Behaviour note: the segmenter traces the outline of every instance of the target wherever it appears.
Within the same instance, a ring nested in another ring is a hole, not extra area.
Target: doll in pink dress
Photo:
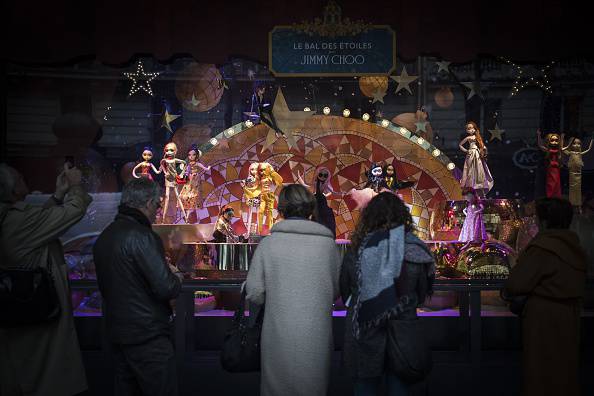
[[[466,195],[466,199],[468,203],[467,207],[463,211],[466,216],[458,240],[460,242],[466,242],[465,248],[473,242],[482,244],[482,242],[488,239],[483,219],[483,211],[484,207],[481,203],[476,192],[474,191],[469,191]]]

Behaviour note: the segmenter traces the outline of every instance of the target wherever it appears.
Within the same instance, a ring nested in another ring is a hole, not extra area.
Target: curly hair
[[[415,229],[412,217],[408,209],[400,198],[394,194],[389,192],[382,192],[373,198],[363,210],[360,217],[351,239],[352,250],[356,252],[367,235],[378,230],[388,230],[399,226],[404,225],[406,233]]]
[[[483,159],[486,155],[486,147],[483,141],[480,130],[476,122],[472,121],[467,121],[466,126],[470,124],[474,127],[475,131],[476,142],[479,149],[480,155]]]

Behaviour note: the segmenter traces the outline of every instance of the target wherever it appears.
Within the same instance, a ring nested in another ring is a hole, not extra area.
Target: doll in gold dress
[[[582,152],[581,139],[577,138],[572,138],[567,147],[562,147],[562,152],[568,156],[569,184],[569,200],[579,214],[581,213],[582,199],[581,179],[583,164],[582,156],[591,150],[592,146],[592,139],[590,142],[588,149]]]
[[[260,210],[261,216],[259,224],[259,233],[262,233],[264,221],[263,217],[266,217],[266,223],[269,232],[274,223],[273,214],[275,195],[274,193],[277,186],[281,186],[283,182],[283,178],[275,171],[271,164],[267,163],[260,163],[258,169],[259,178],[261,190],[261,195]]]
[[[248,176],[245,180],[241,180],[240,183],[243,189],[245,199],[249,210],[247,220],[247,233],[246,238],[253,234],[257,234],[258,226],[260,223],[260,199],[261,191],[259,173],[258,171],[259,163],[255,162],[249,165],[249,172]],[[252,229],[253,219],[254,212],[256,215],[255,229]]]

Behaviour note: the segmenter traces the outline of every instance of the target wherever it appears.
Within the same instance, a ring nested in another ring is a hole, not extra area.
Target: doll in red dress
[[[153,179],[151,172],[151,170],[156,174],[162,173],[160,169],[159,170],[150,162],[153,157],[153,153],[151,147],[145,147],[142,154],[143,161],[138,164],[133,168],[132,172],[133,178],[139,178],[143,177],[147,178],[152,181]],[[140,175],[136,173],[140,168]]]
[[[563,135],[556,133],[550,133],[546,135],[546,144],[544,144],[541,135],[540,130],[537,131],[538,146],[545,153],[546,163],[546,195],[548,198],[555,197],[561,197],[560,156],[561,148],[563,145]]]

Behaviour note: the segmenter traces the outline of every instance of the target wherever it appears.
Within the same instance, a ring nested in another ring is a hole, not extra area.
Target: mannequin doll
[[[184,206],[187,210],[186,218],[189,218],[192,211],[194,211],[196,218],[196,222],[199,222],[198,211],[202,204],[201,171],[210,171],[211,167],[203,165],[199,160],[202,154],[195,144],[192,144],[187,154],[185,173],[186,178],[186,182],[183,186],[180,192],[180,196]]]
[[[581,138],[573,138],[567,147],[562,147],[562,152],[568,156],[569,182],[569,200],[579,214],[581,213],[582,201],[582,195],[581,180],[583,164],[582,156],[591,150],[593,140],[590,140],[589,148],[582,152]]]
[[[163,172],[165,177],[165,197],[163,207],[162,221],[164,224],[170,202],[171,192],[174,194],[178,207],[182,212],[186,223],[188,222],[186,213],[177,188],[177,180],[183,177],[183,173],[185,170],[185,163],[183,160],[176,158],[177,151],[177,147],[175,143],[171,142],[165,145],[164,150],[164,156],[160,164],[160,168]]]
[[[145,147],[142,154],[143,161],[138,164],[133,168],[132,173],[133,177],[138,178],[144,177],[150,180],[154,180],[150,172],[152,170],[156,174],[160,174],[161,170],[156,169],[156,167],[150,162],[153,157],[153,153],[151,147]],[[139,168],[140,170],[140,176],[136,173]]]
[[[561,165],[560,160],[560,149],[563,145],[563,137],[557,133],[550,133],[546,135],[546,144],[543,143],[540,131],[539,129],[537,132],[537,139],[539,148],[545,153],[546,163],[546,197],[561,197],[561,184],[560,169]]]
[[[486,162],[487,151],[482,139],[479,128],[475,122],[471,121],[466,124],[466,131],[468,135],[459,143],[459,147],[466,155],[461,182],[462,189],[471,189],[477,192],[480,197],[483,199],[493,186],[493,179]],[[464,146],[468,142],[468,149]]]
[[[468,191],[466,194],[466,199],[468,203],[467,207],[463,211],[466,216],[458,240],[461,242],[466,242],[465,248],[473,242],[480,243],[488,239],[482,215],[484,207],[481,203],[477,193],[474,191]]]
[[[244,196],[249,210],[248,212],[247,225],[247,233],[246,238],[249,238],[250,235],[258,233],[258,226],[260,223],[260,200],[261,190],[258,169],[259,163],[255,162],[250,164],[248,177],[240,182],[243,189]],[[256,215],[255,229],[252,229],[253,217],[254,212]]]

